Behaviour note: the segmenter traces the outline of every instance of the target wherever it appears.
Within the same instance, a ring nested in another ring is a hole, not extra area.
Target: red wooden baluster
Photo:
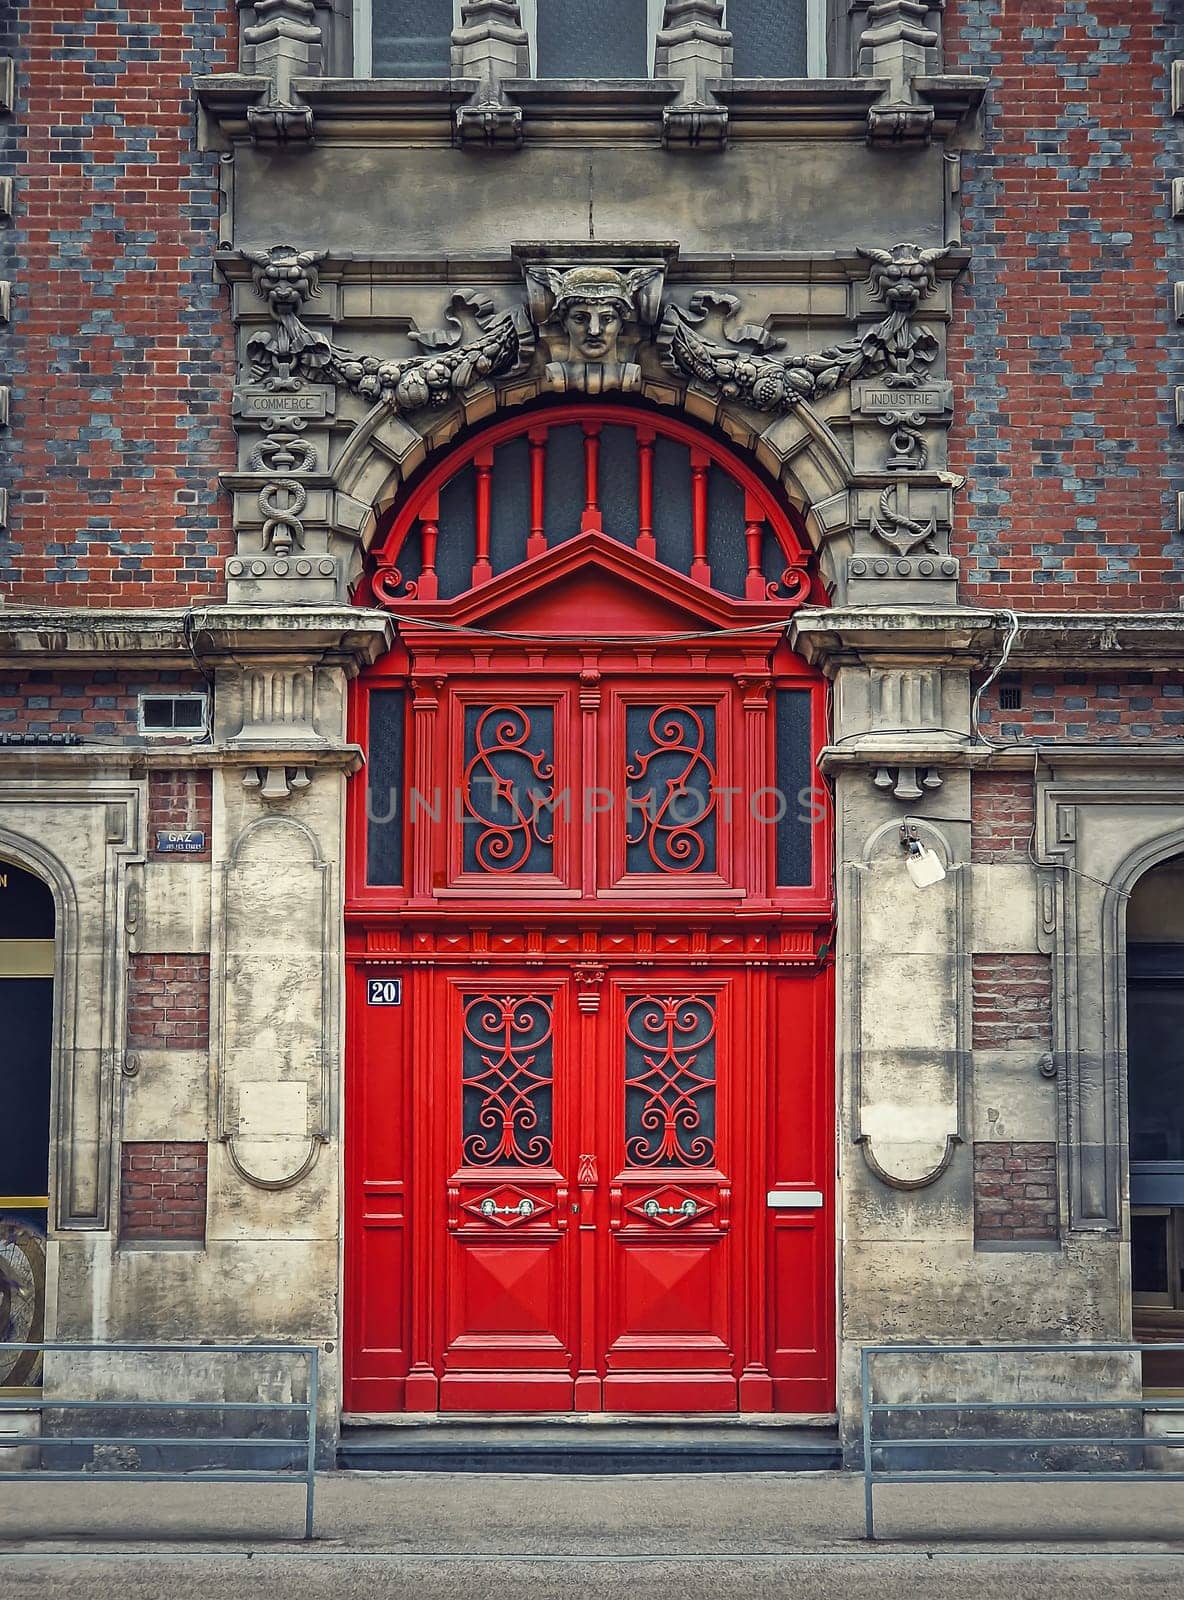
[[[766,584],[762,570],[762,551],[764,528],[764,516],[758,501],[746,494],[745,516],[746,520],[745,534],[747,551],[747,569],[745,583],[745,599],[758,600],[766,598]]]
[[[489,581],[493,574],[490,558],[491,506],[491,485],[493,461],[493,450],[489,449],[479,453],[475,459],[476,477],[476,552],[471,574],[471,586],[475,587]]]
[[[690,575],[693,580],[710,585],[712,580],[710,567],[707,558],[707,478],[709,467],[709,457],[700,451],[692,450],[691,458],[692,478],[692,517],[693,555]]]
[[[422,566],[416,589],[417,598],[425,600],[436,600],[439,594],[436,564],[439,529],[439,507],[438,496],[430,496],[420,511],[422,549]]]
[[[548,430],[544,428],[531,430],[528,435],[530,450],[531,476],[531,524],[527,541],[526,554],[528,559],[544,552],[546,548],[545,519],[545,461]]]
[[[638,553],[656,559],[657,550],[653,527],[653,488],[655,435],[653,431],[639,431],[637,435],[639,474],[639,530],[636,548]]]
[[[581,532],[602,531],[602,519],[599,504],[599,488],[600,424],[584,424],[585,496],[585,505],[581,521]]]

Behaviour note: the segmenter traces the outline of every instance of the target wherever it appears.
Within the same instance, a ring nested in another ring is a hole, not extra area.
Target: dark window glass
[[[713,585],[722,592],[739,597],[744,595],[747,555],[745,536],[745,496],[743,488],[730,474],[713,465],[708,473],[708,553]]]
[[[544,519],[548,547],[552,547],[578,534],[585,500],[585,476],[584,433],[580,426],[573,424],[550,429],[546,447]]]
[[[639,458],[636,434],[633,429],[609,424],[600,431],[600,449],[599,494],[603,526],[606,533],[632,547],[636,546],[639,524]]]
[[[468,591],[471,586],[473,565],[476,554],[476,469],[470,462],[445,484],[440,493],[439,506],[440,513],[437,564],[439,592],[442,598],[451,598]]]
[[[205,710],[205,699],[201,696],[180,697],[176,696],[141,696],[142,723],[145,730],[156,731],[190,731],[199,730],[204,726]]]
[[[53,982],[50,978],[0,978],[0,1003],[3,1007],[5,1036],[4,1047],[0,1054],[0,1091],[5,1109],[4,1131],[0,1141],[0,1193],[16,1196],[40,1197],[48,1193],[50,1093],[50,1053],[52,1024]]]
[[[628,706],[626,712],[626,868],[630,873],[676,875],[716,872],[717,868],[716,783],[716,726],[714,705],[649,704]]]
[[[1131,946],[1129,951],[1128,1026],[1129,1120],[1132,1161],[1184,1162],[1184,949],[1178,946]]]
[[[1171,1215],[1150,1215],[1133,1212],[1131,1218],[1131,1244],[1132,1290],[1135,1295],[1167,1295],[1171,1289],[1168,1264],[1168,1249]]]
[[[815,796],[812,786],[815,782],[812,755],[811,726],[811,694],[805,690],[777,690],[775,697],[776,785],[778,792],[775,810],[784,812],[777,824],[776,859],[776,882],[779,887],[807,887],[812,882],[812,809]],[[767,796],[768,806],[760,806],[762,814],[775,815],[773,796]]]
[[[495,449],[491,491],[491,530],[490,553],[494,573],[498,574],[525,561],[526,543],[530,525],[530,446],[527,437],[520,436]]]
[[[807,35],[807,0],[727,0],[726,22],[733,35],[733,70],[736,77],[804,77],[808,72]]]
[[[377,885],[401,885],[404,878],[403,860],[404,816],[406,801],[404,781],[405,749],[405,691],[401,689],[376,690],[369,695],[369,748],[367,770],[367,882]]]
[[[52,939],[55,934],[55,912],[52,894],[48,886],[34,875],[0,858],[0,939]]]
[[[551,997],[516,994],[466,994],[463,998],[462,1082],[463,1086],[463,1160],[470,1165],[484,1167],[540,1166],[550,1164],[552,1149],[553,1006]]]
[[[450,45],[453,22],[453,0],[372,0],[372,72],[375,77],[402,78],[449,77],[451,69]]]
[[[715,1157],[716,1050],[717,1015],[714,996],[660,995],[635,995],[626,998],[625,1101],[626,1164],[631,1167],[670,1166],[694,1167],[710,1165]]]
[[[668,566],[689,576],[693,555],[692,504],[692,479],[689,447],[674,440],[658,437],[654,450],[654,530],[658,559]]]
[[[647,0],[597,0],[594,6],[586,0],[537,0],[537,75],[542,78],[644,78],[650,75],[650,50]]]
[[[509,875],[517,872],[548,873],[553,870],[554,714],[553,706],[468,705],[464,709],[463,867],[466,872]]]

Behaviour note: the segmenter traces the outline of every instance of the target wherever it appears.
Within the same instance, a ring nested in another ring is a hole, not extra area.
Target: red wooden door
[[[418,532],[418,577],[399,599],[400,646],[358,686],[354,734],[368,750],[369,777],[353,786],[349,931],[347,1407],[356,1410],[822,1411],[833,1408],[832,1242],[827,819],[808,783],[823,727],[822,686],[782,642],[790,589],[752,571],[769,529],[789,539],[767,490],[741,482],[739,595],[715,584],[709,506],[711,451],[686,443],[691,518],[684,573],[647,524],[657,518],[644,471],[632,542],[602,525],[598,481],[602,425],[577,421],[585,462],[579,532],[552,542],[535,526],[520,559],[497,568],[497,440],[472,448],[474,528],[469,579],[450,600],[439,598],[451,480],[430,477],[392,530],[373,593],[394,606],[393,556]],[[546,502],[537,474],[551,447],[537,420],[529,432],[533,522]],[[643,462],[654,432],[637,425],[632,436]]]

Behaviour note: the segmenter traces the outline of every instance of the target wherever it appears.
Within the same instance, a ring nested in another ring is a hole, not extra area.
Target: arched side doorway
[[[829,817],[813,763],[825,735],[825,683],[784,644],[787,618],[815,589],[805,537],[775,490],[711,436],[639,409],[592,405],[542,409],[476,434],[412,486],[377,541],[362,599],[387,606],[397,621],[397,647],[357,682],[352,723],[368,765],[350,792],[348,957],[346,1410],[829,1412],[834,1405],[831,987],[826,960],[832,905]]]
[[[1131,1272],[1134,1337],[1149,1343],[1184,1339],[1184,856],[1176,856],[1154,867],[1139,880],[1131,894],[1127,914],[1127,1032],[1131,1215]],[[1146,1387],[1184,1389],[1184,1359],[1162,1353],[1143,1358]]]
[[[49,1196],[51,1076],[55,933],[55,912],[52,894],[45,882],[15,864],[0,857],[0,1015],[3,1019],[4,1045],[0,1052],[0,1098],[5,1110],[0,1129],[0,1392],[14,1393],[40,1384],[42,1364],[40,1354],[2,1348],[18,1340],[42,1341],[45,1337],[45,1244]]]

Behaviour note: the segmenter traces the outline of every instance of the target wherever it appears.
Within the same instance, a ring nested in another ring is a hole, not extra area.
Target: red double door
[[[582,531],[490,576],[480,542],[470,588],[445,602],[423,578],[398,601],[399,643],[355,685],[353,733],[369,764],[353,784],[348,919],[346,1410],[353,1411],[833,1411],[833,1077],[830,1064],[829,822],[812,764],[825,732],[824,684],[783,642],[788,601],[762,579],[731,596],[600,530],[588,516]],[[435,548],[443,499],[429,498],[401,522]],[[761,536],[755,487],[748,502],[752,548]]]
[[[354,1251],[351,1410],[829,1411],[834,1406],[830,1380],[831,1206],[813,1135],[825,1077],[826,992],[810,965],[785,972],[689,957],[690,938],[673,932],[646,963],[496,964],[409,972],[398,1008],[367,1006],[366,989],[389,981],[380,965],[358,963],[354,993],[359,1038],[350,1090],[370,1161],[358,1178],[350,1244]]]

